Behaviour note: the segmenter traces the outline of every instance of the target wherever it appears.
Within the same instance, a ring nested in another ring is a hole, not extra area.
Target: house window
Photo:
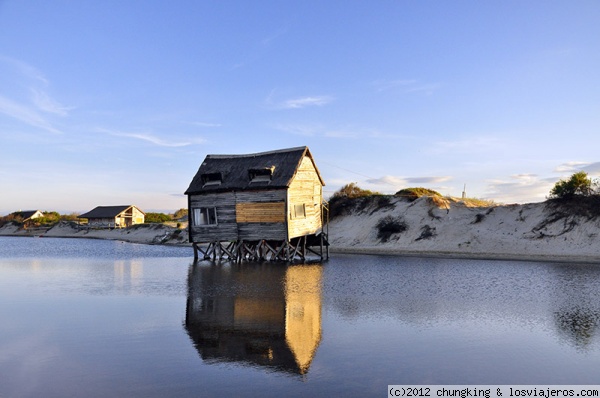
[[[274,167],[269,167],[271,168],[254,169],[250,169],[249,171],[249,175],[250,183],[270,183],[271,180]]]
[[[207,174],[202,174],[201,178],[203,187],[215,185],[220,185],[222,182],[222,178],[221,173],[205,173]]]
[[[193,209],[193,224],[196,226],[217,225],[217,216],[215,207],[204,207],[202,208],[197,208]]]
[[[295,204],[293,207],[293,218],[297,219],[302,218],[306,218],[306,211],[305,204]]]

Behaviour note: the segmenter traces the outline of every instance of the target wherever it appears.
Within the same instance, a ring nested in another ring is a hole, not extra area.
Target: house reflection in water
[[[191,266],[188,281],[189,287],[186,316],[186,329],[203,360],[219,362],[238,362],[250,365],[257,365],[304,375],[308,370],[321,339],[321,287],[322,265],[286,265],[272,263],[252,264],[234,264],[230,266],[198,264]]]

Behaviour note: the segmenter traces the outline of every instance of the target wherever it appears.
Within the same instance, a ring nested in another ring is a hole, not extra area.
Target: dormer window
[[[251,169],[249,171],[249,175],[250,183],[271,183],[272,175],[274,170],[274,166],[270,167],[271,168]]]
[[[202,187],[210,186],[219,185],[222,183],[222,178],[221,173],[205,173],[207,174],[202,174],[201,178],[202,180]]]

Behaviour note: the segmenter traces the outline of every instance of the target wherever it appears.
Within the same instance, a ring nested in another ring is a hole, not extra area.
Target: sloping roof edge
[[[321,184],[325,185],[324,181],[307,146],[289,148],[255,153],[230,155],[212,154],[207,155],[201,164],[185,193],[187,195],[198,193],[214,193],[241,190],[253,190],[280,189],[289,187],[296,175],[300,165],[306,155],[310,158]],[[279,177],[273,176],[272,183],[251,185],[243,181],[243,173],[255,167],[262,168],[272,166]],[[202,176],[217,172],[223,172],[225,177],[222,184],[212,184],[208,187],[201,183]]]
[[[127,210],[134,207],[144,215],[146,214],[135,205],[119,205],[117,206],[98,206],[90,211],[82,214],[77,217],[80,218],[104,218],[115,217]]]

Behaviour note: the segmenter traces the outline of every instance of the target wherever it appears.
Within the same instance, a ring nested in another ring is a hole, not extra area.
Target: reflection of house
[[[306,249],[323,258],[323,247],[327,245],[324,229],[324,206],[322,192],[324,184],[308,147],[293,148],[245,155],[207,155],[185,193],[188,197],[189,221],[189,237],[194,246],[196,259],[199,248],[206,258],[224,258],[239,260],[277,259],[290,260],[297,256],[304,260]],[[208,244],[208,249],[202,250],[198,244]],[[320,248],[319,252],[309,249],[316,246]]]
[[[145,223],[144,222],[145,213],[135,206],[131,205],[124,205],[120,206],[99,206],[88,212],[80,215],[77,217],[88,219],[88,226],[98,227],[113,228],[128,227],[137,224]]]
[[[320,265],[284,267],[264,264],[239,267],[194,266],[189,278],[189,292],[186,315],[186,328],[203,360],[237,362],[264,366],[304,375],[308,370],[321,338],[321,285],[322,269]]]

